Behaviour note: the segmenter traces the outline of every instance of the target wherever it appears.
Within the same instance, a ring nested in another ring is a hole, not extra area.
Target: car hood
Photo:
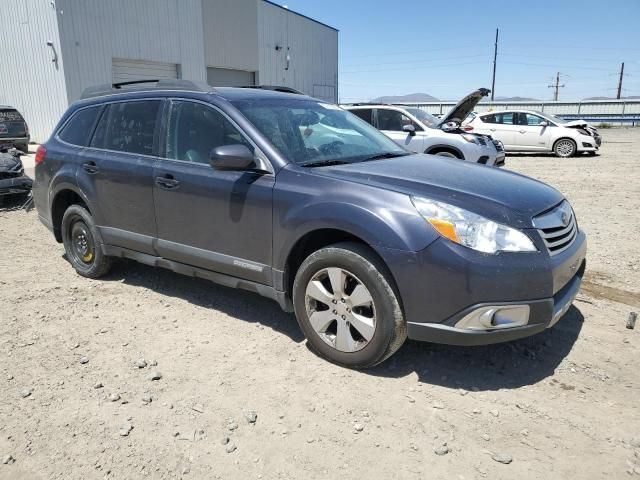
[[[473,111],[482,98],[487,96],[490,92],[490,90],[485,88],[480,88],[465,97],[456,104],[447,114],[442,117],[440,122],[438,125],[439,127],[448,122],[455,122],[459,124]]]
[[[563,201],[563,196],[557,190],[543,183],[525,176],[501,169],[435,155],[416,154],[397,158],[316,168],[316,172],[337,178],[404,193],[408,195],[420,196],[441,201],[463,208],[501,223],[520,228],[532,228],[532,218],[537,215],[550,209]]]

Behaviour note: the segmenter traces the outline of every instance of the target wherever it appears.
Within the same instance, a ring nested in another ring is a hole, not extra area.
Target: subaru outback
[[[456,345],[490,344],[533,335],[554,325],[568,309],[578,291],[585,266],[586,239],[567,200],[557,190],[525,176],[472,163],[409,152],[358,117],[332,104],[302,95],[259,89],[213,88],[184,81],[160,81],[150,86],[92,88],[70,107],[36,157],[34,198],[40,219],[64,246],[69,262],[80,275],[94,279],[107,274],[115,258],[127,258],[229,286],[250,290],[276,300],[285,311],[293,312],[312,347],[326,359],[355,369],[373,366],[393,354],[407,338]]]

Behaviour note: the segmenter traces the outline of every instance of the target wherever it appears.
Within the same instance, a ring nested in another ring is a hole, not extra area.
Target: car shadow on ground
[[[28,195],[23,195],[21,194],[15,195],[0,195],[0,212],[9,211],[15,211],[23,209],[28,199]]]
[[[563,160],[563,158],[557,157],[554,153],[546,152],[535,152],[523,153],[509,152],[506,156],[506,162],[510,159],[540,157],[552,159]],[[595,155],[586,153],[582,152],[568,158],[597,158],[601,153],[596,153]]]
[[[146,288],[165,296],[184,300],[197,306],[224,313],[240,320],[263,325],[287,336],[297,343],[304,341],[304,337],[293,315],[285,313],[275,301],[263,297],[252,292],[222,286],[207,280],[179,274],[162,268],[152,267],[130,260],[118,259],[110,273],[101,279],[107,281],[117,281],[128,285]],[[171,309],[169,315],[180,315],[179,309]]]
[[[384,377],[402,377],[416,372],[419,382],[451,388],[473,391],[492,391],[515,388],[537,383],[551,376],[562,361],[570,352],[579,335],[585,318],[577,307],[572,306],[565,316],[552,328],[531,337],[511,342],[491,345],[470,347],[460,347],[408,341],[391,359],[367,372],[373,375]]]
[[[573,306],[556,326],[532,337],[506,343],[472,347],[461,347],[409,341],[393,356],[382,364],[367,370],[363,370],[361,374],[392,378],[400,378],[416,373],[420,383],[438,385],[454,389],[485,391],[516,388],[537,383],[552,375],[558,366],[571,350],[580,333],[584,319],[579,309]],[[283,312],[276,302],[251,292],[221,286],[207,280],[185,276],[165,269],[147,266],[131,260],[119,259],[110,273],[101,280],[114,281],[148,289],[167,297],[181,299],[198,306],[226,314],[236,319],[262,325],[287,336],[296,343],[304,341],[304,337],[293,315]],[[179,310],[171,309],[169,315],[180,315]],[[307,342],[308,349],[313,350]]]

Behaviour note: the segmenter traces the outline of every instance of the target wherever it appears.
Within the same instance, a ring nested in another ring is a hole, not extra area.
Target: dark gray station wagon
[[[459,345],[485,344],[510,340],[538,333],[556,323],[567,311],[579,289],[585,266],[586,239],[568,202],[554,188],[518,174],[448,158],[408,152],[362,120],[332,104],[301,95],[256,89],[202,87],[191,82],[159,82],[150,87],[93,89],[68,109],[50,139],[37,151],[34,199],[41,220],[64,245],[69,261],[81,276],[96,278],[108,273],[114,258],[124,257],[230,286],[251,290],[276,300],[287,311],[293,311],[308,340],[322,357],[349,367],[371,367],[393,354],[407,338]]]

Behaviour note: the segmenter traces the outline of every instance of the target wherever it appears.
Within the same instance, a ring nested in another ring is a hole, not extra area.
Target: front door
[[[549,126],[547,121],[541,117],[534,114],[521,112],[517,114],[518,116],[518,129],[516,135],[516,143],[525,150],[548,150],[551,148],[550,143],[550,129],[554,127]],[[542,125],[543,122],[547,122],[547,125]]]
[[[104,241],[108,244],[116,245],[145,253],[154,254],[153,243],[156,233],[155,216],[152,192],[152,174],[157,146],[157,127],[163,100],[136,100],[108,104],[102,114],[89,147],[83,150],[81,156],[81,166],[78,171],[79,183],[96,189],[91,197],[99,199],[98,210],[96,220]]]
[[[272,196],[275,179],[273,175],[250,172],[224,171],[214,170],[209,164],[209,154],[212,149],[222,145],[243,144],[255,151],[254,146],[225,114],[212,106],[192,101],[172,101],[167,125],[165,157],[157,162],[153,172],[155,209],[158,235],[157,250],[160,256],[183,263],[265,284],[271,284],[272,224]]]
[[[424,149],[424,138],[423,129],[400,111],[392,109],[376,108],[377,122],[376,127],[398,144],[411,151],[418,153],[423,153]],[[415,135],[403,130],[403,125],[413,125],[415,129]]]

